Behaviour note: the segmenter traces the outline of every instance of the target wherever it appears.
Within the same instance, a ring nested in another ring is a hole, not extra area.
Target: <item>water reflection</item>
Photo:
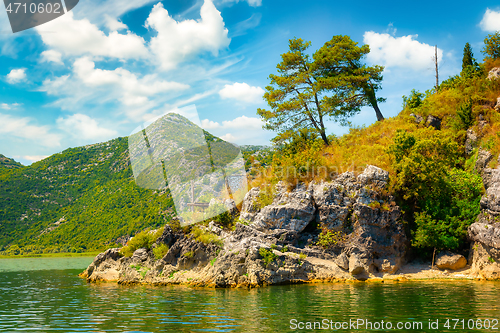
[[[40,270],[34,271],[3,272],[0,276],[0,331],[47,332],[57,330],[65,332],[275,332],[290,331],[290,320],[312,322],[326,319],[334,321],[346,321],[362,318],[374,321],[420,321],[427,323],[429,319],[463,318],[467,320],[479,318],[498,318],[499,283],[490,282],[427,282],[374,284],[360,283],[278,286],[248,290],[200,289],[179,286],[171,287],[154,287],[146,286],[124,287],[112,283],[88,284],[75,275],[81,270]]]

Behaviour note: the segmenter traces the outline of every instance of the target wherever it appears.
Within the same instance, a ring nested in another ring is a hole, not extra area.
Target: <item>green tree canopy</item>
[[[493,34],[488,35],[484,40],[484,47],[482,51],[483,54],[485,54],[486,58],[495,59],[496,59],[500,58],[500,31],[498,31]]]
[[[348,118],[359,112],[362,105],[370,105],[375,108],[378,120],[384,119],[376,103],[384,100],[377,99],[375,93],[380,87],[382,76],[383,67],[379,66],[370,67],[363,63],[362,59],[369,51],[368,45],[359,46],[347,36],[334,36],[331,40],[313,54],[312,59],[306,52],[311,43],[298,38],[290,39],[289,44],[289,51],[281,55],[282,60],[277,66],[278,75],[270,74],[271,85],[267,86],[264,97],[272,110],[258,109],[257,112],[265,122],[264,128],[279,133],[274,142],[281,142],[289,139],[294,132],[301,129],[313,129],[320,135],[325,144],[329,144],[324,123],[326,119],[330,118],[343,124],[348,124]]]
[[[475,61],[473,57],[473,54],[472,49],[469,43],[467,42],[465,45],[463,52],[462,67],[462,71],[465,71],[468,67],[473,66],[475,65]]]

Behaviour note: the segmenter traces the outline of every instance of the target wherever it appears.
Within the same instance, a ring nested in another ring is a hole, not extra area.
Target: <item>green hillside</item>
[[[0,243],[0,250],[8,249],[5,254],[13,254],[35,252],[77,252],[101,249],[109,245],[120,236],[129,235],[144,228],[160,226],[170,219],[173,212],[171,200],[167,191],[161,192],[143,189],[135,185],[130,166],[127,148],[128,143],[127,138],[118,138],[108,142],[76,148],[71,148],[29,166],[13,170],[8,173],[0,174]]]
[[[0,172],[7,170],[22,168],[23,166],[22,164],[18,162],[13,159],[7,157],[1,154],[0,155]]]

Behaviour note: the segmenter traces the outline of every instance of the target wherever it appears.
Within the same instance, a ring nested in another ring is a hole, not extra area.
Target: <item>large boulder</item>
[[[436,261],[436,266],[440,269],[456,270],[464,268],[467,264],[467,261],[463,255],[451,253],[451,252],[446,251],[438,254]]]
[[[259,230],[280,229],[290,230],[299,232],[303,231],[308,224],[315,218],[315,213],[316,209],[313,200],[312,190],[307,189],[304,185],[299,185],[289,193],[284,185],[281,181],[276,186],[277,193],[272,204],[264,207],[254,216],[253,222],[253,226]]]
[[[484,213],[488,215],[496,217],[500,215],[500,169],[483,169],[483,183],[486,191],[484,195],[481,199],[481,207]]]
[[[493,156],[492,155],[489,151],[479,148],[477,159],[475,165],[475,170],[479,172],[481,172],[486,168],[488,164],[491,160]]]

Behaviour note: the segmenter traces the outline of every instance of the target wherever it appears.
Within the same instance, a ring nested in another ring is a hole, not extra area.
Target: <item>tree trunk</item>
[[[377,99],[375,95],[375,93],[372,87],[370,86],[365,86],[363,90],[364,90],[365,94],[368,99],[369,102],[374,109],[376,114],[377,120],[377,121],[381,121],[385,119],[380,110],[378,106]]]
[[[325,130],[324,129],[320,131],[321,137],[326,145],[327,145],[328,147],[329,143],[328,139],[325,133]]]

